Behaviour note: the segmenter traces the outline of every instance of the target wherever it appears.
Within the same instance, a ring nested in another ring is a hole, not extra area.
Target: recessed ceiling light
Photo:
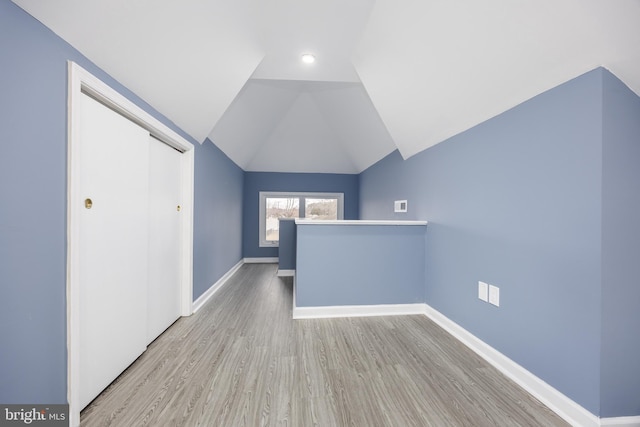
[[[307,64],[310,64],[315,62],[316,57],[312,54],[307,53],[302,55],[302,61]]]

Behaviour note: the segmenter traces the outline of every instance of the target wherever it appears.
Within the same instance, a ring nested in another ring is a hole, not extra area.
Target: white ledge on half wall
[[[301,219],[295,219],[296,225],[371,225],[394,226],[425,226],[429,223],[426,221],[400,220],[323,220]]]

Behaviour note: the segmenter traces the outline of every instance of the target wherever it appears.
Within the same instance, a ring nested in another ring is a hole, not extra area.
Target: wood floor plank
[[[215,296],[193,316],[180,319],[150,345],[147,351],[81,413],[82,427],[107,426],[225,426],[277,426],[281,427],[332,426],[368,427],[373,426],[567,426],[564,421],[426,317],[417,315],[369,318],[319,319],[292,320],[292,279],[277,277],[275,264],[244,265]]]

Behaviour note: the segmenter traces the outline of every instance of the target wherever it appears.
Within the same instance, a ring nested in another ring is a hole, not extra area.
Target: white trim
[[[228,281],[244,264],[244,260],[241,260],[235,265],[227,272],[195,301],[193,302],[192,307],[192,313],[196,313],[215,293],[225,285]]]
[[[181,316],[188,316],[192,313],[193,289],[193,246],[194,200],[194,180],[195,160],[194,158],[195,150],[192,149],[183,153],[182,158],[182,184],[181,193],[183,198],[181,208],[181,254],[182,258],[181,267],[181,279],[182,283],[181,290]]]
[[[278,269],[277,274],[278,277],[291,277],[295,275],[295,271],[297,270],[290,269],[288,270]]]
[[[296,301],[296,297],[297,277],[295,274],[293,277],[293,289],[292,308],[292,319],[295,319],[296,305],[297,307]]]
[[[574,426],[589,427],[597,427],[601,425],[599,418],[533,374],[475,336],[425,303],[425,310],[424,314],[496,368],[539,400],[567,422]]]
[[[182,193],[181,252],[181,314],[190,314],[192,299],[193,233],[193,190],[194,154],[193,145],[161,122],[72,61],[68,61],[68,87],[67,110],[68,139],[67,144],[67,236],[66,295],[67,317],[67,397],[69,405],[69,422],[71,426],[78,426],[80,422],[79,367],[79,252],[79,217],[81,212],[82,200],[79,181],[80,171],[79,161],[81,148],[79,110],[80,101],[83,92],[87,94],[146,129],[152,135],[183,153],[182,170]]]
[[[371,225],[394,226],[425,226],[429,223],[426,221],[409,221],[387,220],[320,220],[300,219],[296,219],[296,225]]]
[[[244,258],[244,263],[250,264],[259,263],[278,263],[280,258],[276,257],[251,257],[249,258]]]
[[[600,426],[605,427],[605,426],[628,427],[640,427],[640,416],[631,416],[627,417],[622,417],[600,418]]]
[[[424,314],[425,310],[425,304],[421,303],[415,304],[395,304],[373,305],[337,306],[307,307],[296,307],[294,304],[293,313],[293,319],[331,318],[346,317],[359,317],[382,316],[401,315]]]

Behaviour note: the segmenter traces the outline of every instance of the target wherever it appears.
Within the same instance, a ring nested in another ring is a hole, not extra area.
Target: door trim
[[[194,177],[194,147],[187,140],[74,62],[68,61],[68,95],[67,112],[68,130],[67,153],[67,270],[66,281],[67,324],[67,397],[69,405],[69,421],[71,426],[80,426],[79,367],[79,282],[79,215],[83,205],[79,182],[80,173],[79,154],[81,149],[80,130],[80,97],[82,93],[87,94],[146,129],[156,138],[182,152],[182,196],[180,233],[181,257],[180,267],[181,271],[181,316],[192,315],[193,287],[193,219]]]

